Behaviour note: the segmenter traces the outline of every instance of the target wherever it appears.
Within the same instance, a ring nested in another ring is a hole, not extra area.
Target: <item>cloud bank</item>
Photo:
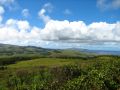
[[[95,22],[91,24],[87,25],[82,21],[76,21],[70,22],[67,20],[62,21],[54,20],[50,20],[50,21],[46,23],[45,27],[41,29],[41,28],[33,26],[30,26],[29,22],[27,21],[23,21],[11,19],[10,18],[7,22],[0,27],[0,41],[3,41],[13,43],[9,41],[17,41],[17,40],[22,42],[26,42],[28,41],[33,42],[38,41],[36,42],[45,41],[50,41],[59,42],[76,43],[80,43],[97,44],[103,44],[107,42],[118,43],[120,43],[120,22],[118,22],[111,24],[104,22]]]

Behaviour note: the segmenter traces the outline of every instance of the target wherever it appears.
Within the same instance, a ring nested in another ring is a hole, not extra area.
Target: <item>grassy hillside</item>
[[[13,64],[19,61],[31,60],[37,58],[65,58],[63,59],[68,58],[87,58],[92,56],[91,54],[91,56],[88,54],[82,53],[78,51],[71,50],[67,50],[51,49],[46,49],[38,47],[28,46],[20,46],[10,45],[4,44],[0,44],[0,65],[4,65]]]
[[[13,55],[22,55],[26,54],[24,55],[29,54],[35,54],[39,55],[37,54],[45,56],[57,57],[61,57],[59,56],[63,57],[66,56],[71,57],[69,56],[74,57],[79,57],[81,54],[81,56],[85,56],[85,53],[80,53],[80,51],[71,50],[67,49],[63,50],[57,49],[47,49],[39,47],[29,46],[20,46],[12,45],[4,44],[0,44],[0,53],[1,57],[3,54],[3,56],[6,55],[10,56]]]
[[[64,65],[71,64],[73,63],[73,60],[60,59],[56,58],[51,58],[53,59],[47,58],[38,58],[40,59],[35,59],[27,61],[22,61],[15,64],[11,64],[7,66],[10,68],[30,68],[42,66],[48,67],[52,67]]]
[[[39,54],[37,53],[41,54],[45,54],[44,55],[49,53],[49,49],[44,49],[39,47],[29,46],[20,46],[12,45],[4,44],[0,44],[0,55],[10,55],[23,54]]]
[[[29,47],[31,46],[25,47],[21,46],[5,45],[0,45],[0,53],[1,51],[0,58],[0,90],[120,90],[120,56],[104,55],[96,55],[83,53],[78,51],[70,50],[54,50],[46,49],[35,47]]]

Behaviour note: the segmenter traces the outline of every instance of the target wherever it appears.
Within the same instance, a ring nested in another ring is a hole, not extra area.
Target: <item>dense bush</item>
[[[86,72],[87,73],[82,73],[82,75],[81,75],[77,78],[73,78],[73,79],[68,81],[67,84],[65,84],[63,88],[65,88],[65,90],[115,90],[120,89],[120,62],[118,61],[108,61],[110,62],[102,63],[96,63],[92,66],[87,69]]]
[[[25,69],[18,69],[9,73],[7,77],[6,76],[4,86],[0,85],[0,90],[119,90],[120,88],[120,61],[119,57],[103,56],[93,57],[92,59],[96,61],[91,64],[88,64],[88,62],[91,62],[91,59],[88,61],[86,61],[87,67],[82,67],[79,63],[75,64],[66,65],[62,66],[48,67],[40,66],[42,67],[32,68],[31,70]],[[1,70],[5,70],[8,68],[5,66],[0,66]]]
[[[32,73],[25,70],[18,71],[17,70],[15,74],[11,75],[8,79],[7,85],[8,87],[9,88],[17,90],[116,90],[120,89],[120,61],[112,60],[111,61],[105,62],[97,62],[94,64],[86,68],[82,68],[78,65],[70,65],[61,67],[47,68],[43,68],[38,71]]]
[[[49,86],[51,82],[52,78],[51,72],[50,74],[49,71],[43,70],[41,70],[35,73],[30,73],[25,70],[26,71],[22,70],[24,71],[17,71],[15,75],[14,73],[11,77],[10,76],[8,82],[7,83],[8,87],[12,90],[15,90],[13,89],[18,90],[38,90],[49,89]]]

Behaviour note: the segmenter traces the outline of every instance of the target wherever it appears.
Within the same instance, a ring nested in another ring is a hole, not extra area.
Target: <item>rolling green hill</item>
[[[7,56],[16,55],[20,54],[18,55],[27,54],[36,54],[49,56],[53,57],[57,57],[62,56],[60,57],[65,56],[70,56],[73,57],[71,56],[75,57],[86,54],[84,53],[85,54],[81,53],[79,52],[81,51],[77,51],[68,49],[63,50],[57,49],[47,49],[39,47],[31,46],[22,46],[12,45],[4,44],[0,44],[0,55],[9,55]]]
[[[39,47],[29,46],[22,46],[12,45],[4,44],[0,44],[0,55],[9,55],[22,54],[39,54],[37,53],[42,54],[47,54],[49,51],[49,49],[44,49]]]
[[[38,47],[28,46],[19,46],[3,44],[0,44],[0,90],[120,90],[120,56],[106,55],[96,55],[68,49],[63,50],[57,49],[46,49]]]
[[[39,47],[29,46],[20,46],[12,45],[4,44],[0,44],[0,65],[4,65],[11,64],[15,63],[19,61],[30,60],[37,58],[42,58],[40,57],[45,58],[65,58],[63,59],[68,58],[87,58],[92,56],[94,55],[85,54],[87,53],[82,53],[79,51],[72,50],[66,49],[67,50],[53,49],[47,49]]]

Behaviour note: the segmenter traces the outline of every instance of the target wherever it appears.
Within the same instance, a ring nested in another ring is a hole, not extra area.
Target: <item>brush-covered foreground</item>
[[[95,57],[83,58],[49,58],[40,58],[28,60],[23,61],[23,60],[17,62],[13,64],[6,64],[1,65],[0,70],[0,90],[120,90],[120,57],[116,56],[93,56]]]

